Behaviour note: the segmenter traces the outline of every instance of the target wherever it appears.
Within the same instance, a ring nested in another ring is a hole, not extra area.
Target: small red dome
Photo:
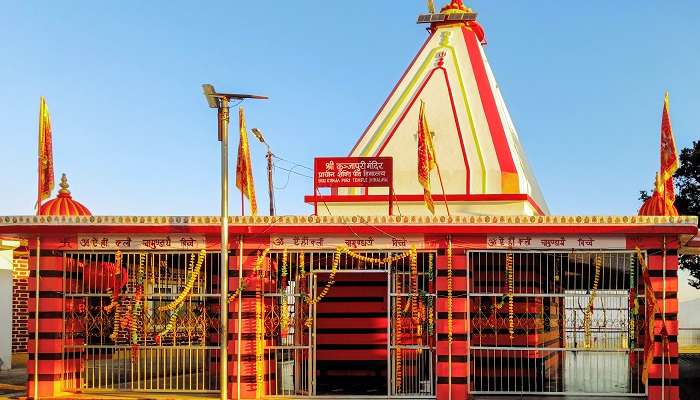
[[[665,204],[666,201],[660,192],[660,188],[663,188],[663,184],[660,179],[657,172],[656,181],[656,187],[651,197],[645,200],[639,211],[638,215],[643,216],[679,216],[678,212],[674,204]]]
[[[73,199],[69,190],[68,189],[69,185],[65,174],[63,174],[61,180],[60,187],[61,187],[56,198],[52,199],[41,205],[39,212],[39,215],[52,216],[92,216],[91,212],[81,203]]]

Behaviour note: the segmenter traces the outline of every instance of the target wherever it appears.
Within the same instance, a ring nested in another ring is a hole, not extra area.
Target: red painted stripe
[[[423,82],[400,117],[390,133],[384,141],[377,153],[377,156],[381,156],[385,148],[391,140],[398,129],[399,128],[427,85],[430,81],[436,71],[442,70],[450,99],[451,107],[453,111],[453,116],[458,134],[459,141],[461,145],[461,149],[466,170],[466,187],[465,194],[469,194],[470,173],[470,169],[464,146],[463,139],[454,101],[452,91],[446,69],[439,67],[433,69]]]
[[[496,152],[500,167],[502,172],[508,172],[517,173],[510,149],[507,141],[502,121],[496,104],[495,97],[491,87],[483,58],[480,49],[478,40],[474,32],[463,26],[462,30],[474,74],[481,99],[482,104]]]
[[[399,86],[403,81],[412,67],[413,67],[421,54],[432,38],[435,32],[431,32],[431,33],[418,52],[412,61],[399,79],[381,107],[365,130],[358,140],[353,148],[349,154],[351,156],[355,151],[360,143],[367,133],[384,109],[390,100],[396,92]]]

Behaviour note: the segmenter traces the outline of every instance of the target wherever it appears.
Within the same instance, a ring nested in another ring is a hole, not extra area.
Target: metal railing
[[[180,307],[173,311],[159,310],[160,306],[170,303],[183,292],[197,260],[198,252],[154,252],[143,253],[123,253],[121,262],[117,262],[115,252],[67,252],[64,256],[64,356],[66,390],[106,391],[199,392],[218,392],[217,362],[219,349],[218,344],[218,306],[220,302],[216,280],[219,270],[219,254],[205,255],[198,277],[193,281],[191,291]]]
[[[468,261],[472,275],[469,286],[471,333],[470,359],[472,367],[470,385],[473,394],[607,395],[628,396],[643,396],[646,390],[641,381],[643,349],[637,339],[643,318],[643,299],[637,295],[638,308],[630,298],[630,288],[639,289],[640,266],[633,252],[616,251],[564,252],[534,251],[470,251]]]
[[[700,328],[679,328],[678,337],[679,353],[684,354],[700,354]]]

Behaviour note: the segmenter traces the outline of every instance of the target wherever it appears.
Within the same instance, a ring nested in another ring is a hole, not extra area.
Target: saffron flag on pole
[[[664,215],[678,215],[673,213],[675,198],[675,194],[673,176],[679,167],[679,161],[670,119],[669,102],[669,95],[667,91],[664,100],[664,104],[662,116],[661,133],[660,161],[660,173],[663,186],[663,191],[664,207],[667,211]]]
[[[436,163],[435,152],[429,127],[425,113],[425,103],[421,100],[418,129],[418,180],[424,190],[424,202],[429,211],[434,214],[435,210],[431,192],[430,177],[431,171],[436,168]]]
[[[51,195],[54,185],[54,172],[52,142],[52,134],[49,113],[45,98],[42,96],[40,100],[39,125],[38,156],[38,198],[36,206],[38,211],[43,200],[48,199]]]
[[[252,215],[257,215],[257,205],[253,180],[248,138],[243,107],[239,107],[239,117],[240,135],[238,151],[238,156],[236,172],[236,186],[249,201]]]

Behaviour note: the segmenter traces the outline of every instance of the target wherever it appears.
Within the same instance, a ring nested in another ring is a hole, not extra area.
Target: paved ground
[[[681,377],[680,388],[680,398],[684,400],[700,400],[700,354],[683,354],[679,360]],[[25,368],[19,368],[8,371],[0,371],[0,400],[18,400],[26,396],[26,387],[27,376]],[[211,398],[216,396],[188,396],[168,394],[161,395],[147,394],[132,394],[117,393],[101,395],[89,394],[64,396],[60,399],[98,399],[115,400],[119,399],[160,400],[172,399],[185,400],[201,400],[207,397]],[[524,399],[533,400],[537,399],[558,400],[590,400],[590,397],[583,398],[577,397],[549,397],[525,397]],[[522,398],[510,396],[508,397],[485,397],[489,400],[509,400]],[[607,396],[606,400],[612,400],[616,399]]]

